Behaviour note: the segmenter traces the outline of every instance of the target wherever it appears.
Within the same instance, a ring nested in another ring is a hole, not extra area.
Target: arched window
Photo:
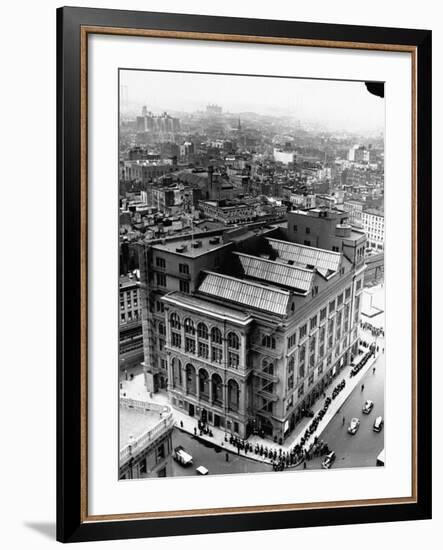
[[[240,345],[240,343],[239,338],[237,334],[233,332],[229,332],[228,335],[228,347],[235,349],[239,349]]]
[[[170,320],[171,328],[175,329],[180,330],[181,326],[180,320],[179,316],[175,313],[172,313],[170,317]]]
[[[209,398],[209,377],[208,372],[204,369],[200,369],[199,372],[199,392],[200,398],[208,400]]]
[[[239,406],[239,387],[238,383],[234,380],[230,379],[228,383],[228,407],[230,410],[237,411]]]
[[[197,326],[197,330],[198,338],[200,339],[207,340],[208,338],[208,328],[205,323],[200,322]]]
[[[262,340],[262,346],[272,349],[275,349],[276,345],[276,342],[274,337],[269,335],[263,335]]]
[[[182,380],[181,363],[179,359],[173,357],[172,362],[172,369],[173,387],[181,387],[182,385]]]
[[[187,393],[196,394],[196,372],[194,367],[192,364],[188,363],[186,366],[186,389]]]
[[[214,402],[219,405],[223,403],[223,388],[222,381],[221,377],[217,374],[212,375],[212,394],[213,402]]]
[[[195,335],[195,327],[194,323],[191,318],[186,318],[184,321],[184,328],[186,333],[188,334]]]
[[[274,373],[274,364],[266,359],[264,359],[262,364],[263,366],[263,371],[269,374],[273,375]]]
[[[221,332],[217,327],[213,327],[211,330],[211,337],[212,343],[218,344],[222,344],[222,336]]]

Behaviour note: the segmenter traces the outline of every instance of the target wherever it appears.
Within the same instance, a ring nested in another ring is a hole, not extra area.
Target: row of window
[[[124,324],[128,322],[136,321],[141,319],[141,316],[138,309],[137,311],[133,311],[135,312],[130,311],[126,313],[121,313],[120,318],[120,324]]]
[[[162,270],[166,270],[166,261],[165,259],[160,257],[156,257],[156,267]],[[189,274],[189,265],[187,264],[179,263],[179,272],[182,274]]]
[[[346,292],[340,294],[337,298],[329,302],[328,306],[321,309],[319,314],[320,318],[320,322],[325,321],[329,308],[329,314],[333,314],[336,308],[340,307],[343,303],[345,299],[349,299],[351,292],[351,288],[349,287],[344,291]],[[294,347],[296,343],[297,339],[297,331],[290,335],[287,339],[287,348],[290,349]],[[308,323],[306,323],[299,328],[299,341],[306,337],[308,330]],[[310,319],[309,324],[309,330],[312,331],[316,329],[318,322],[318,315],[315,315]],[[361,279],[357,283],[357,290],[359,290],[361,286]]]
[[[221,345],[223,341],[222,333],[218,327],[213,327],[210,331],[205,323],[199,322],[196,326],[193,320],[189,318],[185,318],[183,322],[183,326],[185,334],[193,336],[197,334],[198,340],[208,340],[210,335],[212,343]],[[227,337],[228,347],[239,350],[240,346],[240,338],[235,332],[229,331]],[[177,331],[181,330],[182,325],[180,317],[176,313],[172,313],[169,318],[171,329]]]
[[[193,338],[185,337],[184,341],[185,352],[189,354],[195,355],[209,361],[209,352],[211,352],[210,358],[211,362],[219,364],[223,363],[223,352],[222,348],[215,346],[209,346],[207,343],[198,341],[197,343]],[[240,357],[238,353],[228,350],[227,363],[230,368],[238,368],[240,363]],[[181,334],[172,331],[171,338],[171,345],[176,348],[182,348],[182,339]]]

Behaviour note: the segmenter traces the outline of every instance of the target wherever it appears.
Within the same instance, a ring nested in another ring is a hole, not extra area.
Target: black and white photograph
[[[385,342],[384,235],[384,173],[385,108],[384,83],[266,76],[129,69],[119,69],[119,236],[119,351],[118,355],[119,415],[119,480],[147,478],[265,473],[278,476],[287,471],[321,470],[383,467],[385,463],[385,354],[390,342]]]

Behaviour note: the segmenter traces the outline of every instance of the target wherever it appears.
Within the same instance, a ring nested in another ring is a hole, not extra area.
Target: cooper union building
[[[365,234],[349,225],[346,213],[338,210],[318,207],[308,210],[288,212],[288,223],[273,225],[257,224],[154,241],[139,244],[145,386],[150,393],[167,392],[170,404],[190,416],[243,438],[254,432],[282,442],[290,434],[304,413],[357,352],[361,302],[360,295],[363,289]]]

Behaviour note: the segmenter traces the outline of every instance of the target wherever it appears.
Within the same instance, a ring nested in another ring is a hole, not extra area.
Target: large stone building
[[[244,437],[257,430],[274,439],[283,440],[293,429],[302,416],[344,365],[350,363],[358,348],[358,326],[360,315],[360,294],[363,288],[365,235],[348,227],[342,213],[317,208],[310,211],[292,212],[287,233],[275,227],[224,233],[223,240],[202,242],[200,250],[192,248],[194,243],[154,245],[144,252],[149,294],[146,321],[152,321],[157,312],[162,326],[163,376],[172,406],[208,423]],[[143,320],[152,337],[145,350],[146,385],[151,392],[159,388],[154,379],[160,375],[156,361],[154,333]],[[310,235],[310,244],[303,243],[305,234]]]

